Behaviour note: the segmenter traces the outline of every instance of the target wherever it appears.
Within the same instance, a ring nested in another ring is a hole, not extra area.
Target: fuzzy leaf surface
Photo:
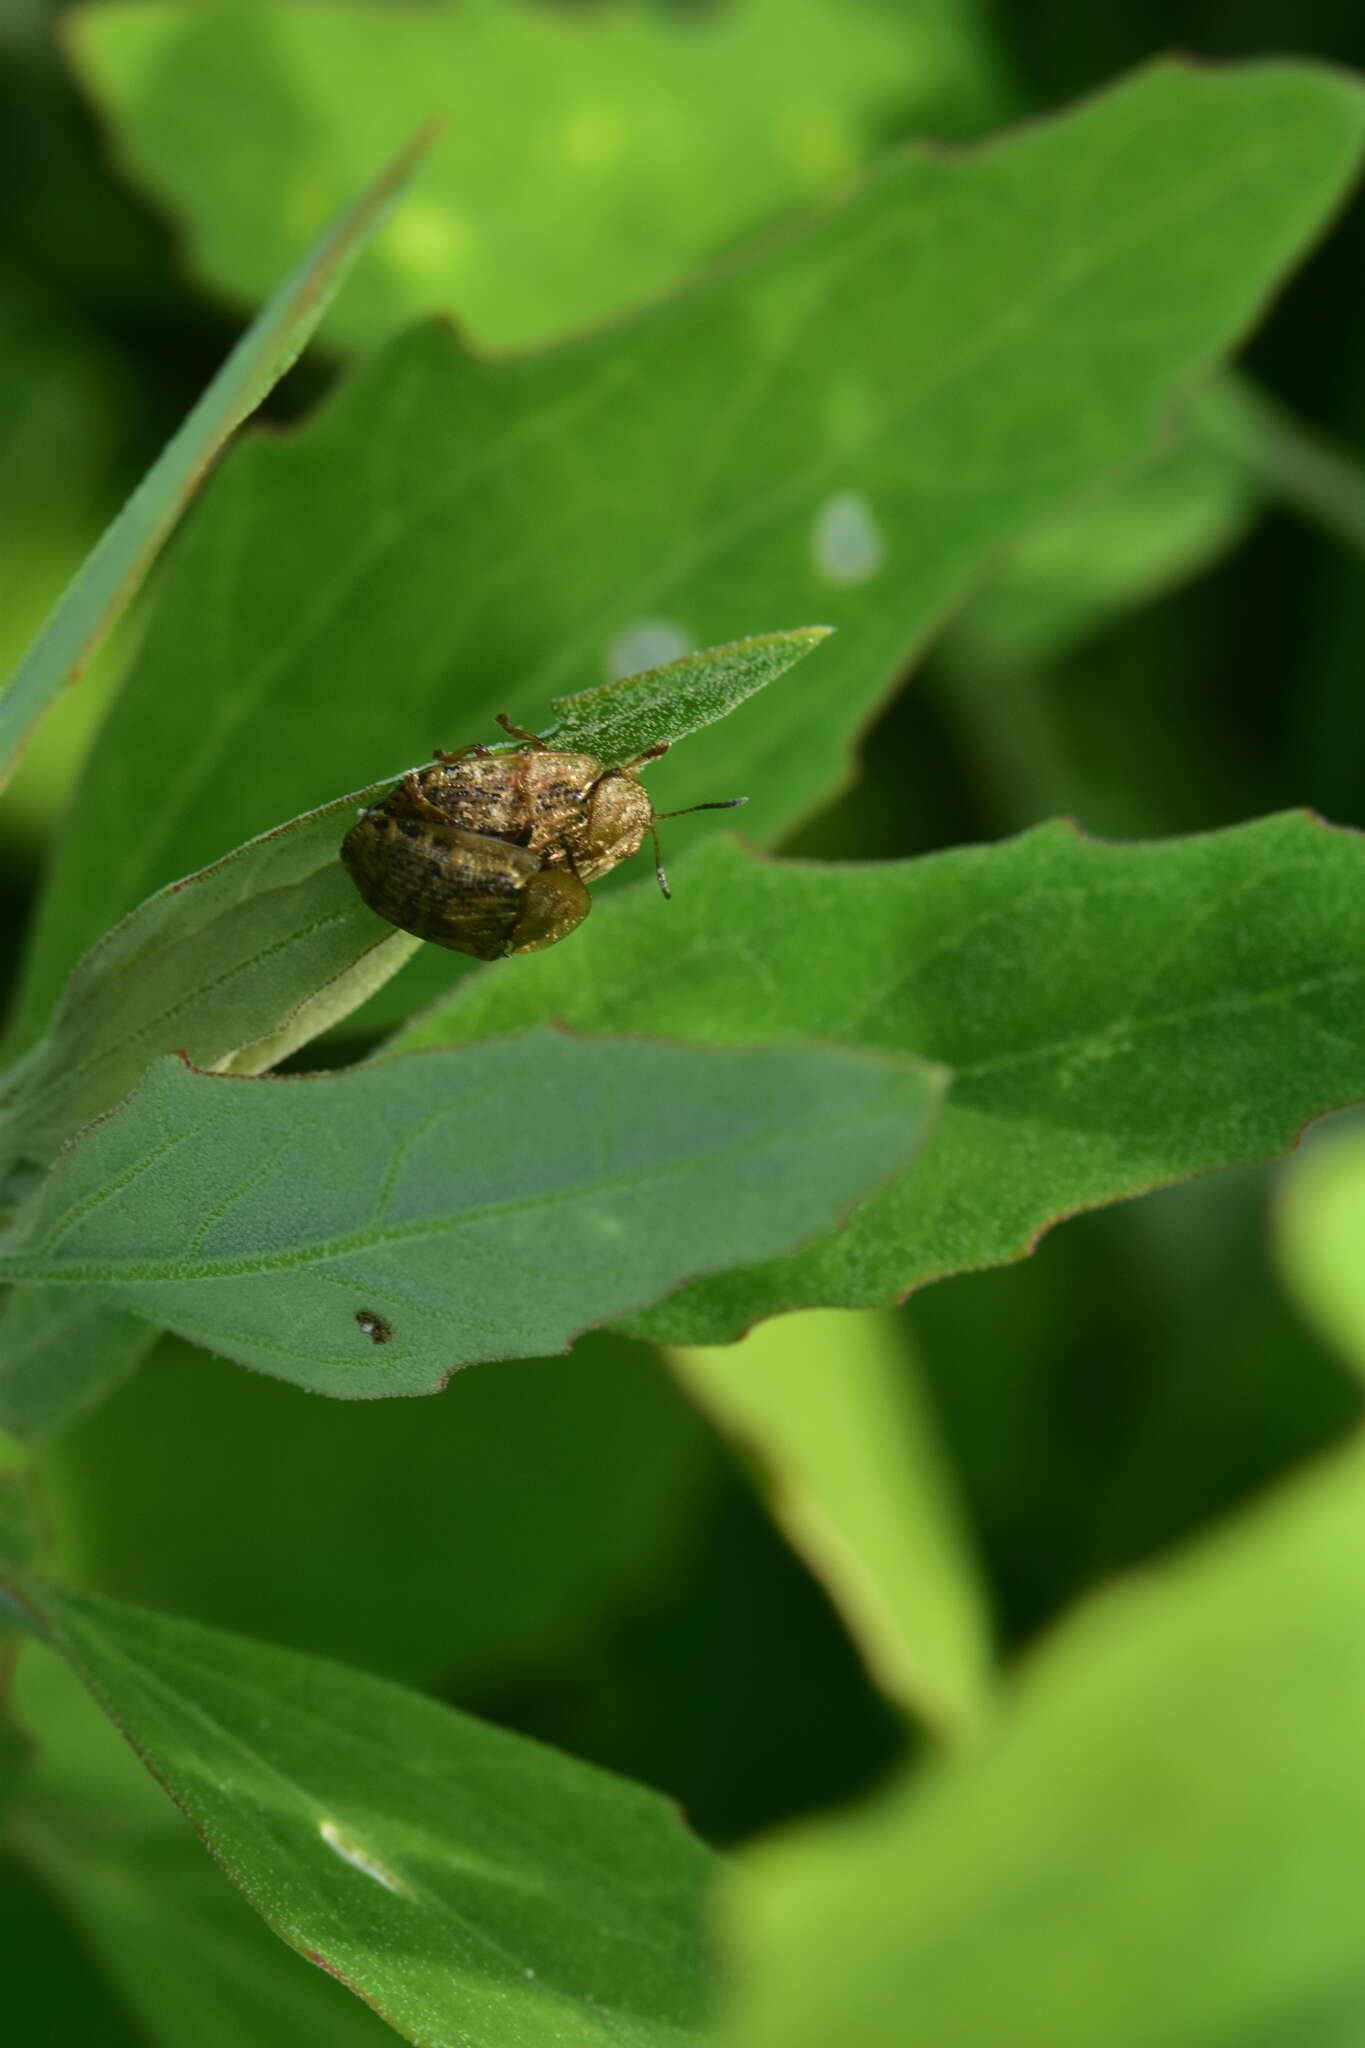
[[[0,1147],[9,1159],[48,1161],[69,1135],[123,1097],[158,1054],[177,1050],[197,1066],[247,1074],[266,1070],[350,1012],[418,951],[420,941],[394,930],[365,907],[337,857],[340,840],[358,810],[386,792],[385,781],[288,822],[150,897],[93,947],[72,971],[45,1039],[0,1087]],[[548,736],[560,747],[593,751],[610,767],[657,743],[671,744],[723,717],[819,645],[828,630],[812,628],[751,638],[621,679],[556,707],[565,715]]]
[[[659,766],[651,787],[662,810],[746,792],[748,830],[768,841],[828,796],[846,775],[851,740],[914,652],[1004,546],[1148,449],[1173,396],[1235,344],[1349,185],[1365,131],[1365,95],[1345,77],[1307,66],[1267,65],[1213,74],[1162,64],[1066,114],[960,156],[905,154],[831,211],[742,265],[621,328],[521,361],[471,362],[444,326],[415,330],[362,366],[301,433],[240,447],[214,480],[166,575],[147,647],[88,766],[48,893],[23,998],[22,1043],[37,1035],[73,960],[144,896],[252,836],[425,752],[489,735],[498,710],[536,730],[551,699],[783,619],[821,619],[841,629],[820,655]],[[668,833],[672,856],[709,824],[683,818]],[[413,974],[450,978],[454,965],[428,957]]]
[[[936,1104],[941,1077],[918,1061],[792,1045],[724,1050],[622,1040],[607,1044],[542,1031],[487,1047],[446,1049],[335,1074],[275,1081],[204,1075],[173,1059],[157,1063],[131,1098],[62,1155],[0,1261],[0,1278],[86,1286],[101,1299],[247,1364],[330,1394],[360,1398],[435,1392],[462,1363],[559,1351],[584,1329],[645,1305],[691,1274],[772,1255],[832,1227],[848,1208],[908,1163]]]
[[[828,637],[830,628],[814,627],[753,636],[720,648],[703,650],[553,702],[558,717],[544,735],[557,749],[591,752],[609,767],[623,764],[654,744],[673,744],[722,719],[783,674]]]
[[[256,1908],[289,1944],[347,1984],[421,2048],[468,2040],[489,2048],[615,2044],[615,2048],[671,2048],[700,2032],[710,1987],[700,1923],[702,1891],[718,1865],[660,1796],[360,1671],[5,1572],[9,1607],[59,1649]]]
[[[114,1986],[140,2024],[137,2040],[149,2048],[313,2048],[392,2048],[396,2036],[344,1987],[281,1943],[221,1871],[66,1663],[40,1643],[28,1642],[18,1667],[13,1695],[20,1722],[39,1738],[11,1831],[26,1866],[63,1900],[104,1976],[104,2002],[97,2030],[84,2036],[105,2048]]]
[[[806,1037],[909,1053],[941,1063],[953,1076],[947,1109],[916,1171],[869,1200],[838,1236],[763,1270],[747,1269],[700,1281],[631,1326],[663,1342],[725,1343],[756,1318],[796,1304],[878,1307],[931,1278],[1024,1256],[1040,1232],[1067,1215],[1171,1180],[1284,1149],[1307,1120],[1365,1095],[1365,838],[1296,812],[1224,832],[1144,845],[1103,844],[1055,822],[1003,843],[894,864],[844,866],[762,861],[721,836],[673,872],[674,902],[663,907],[643,889],[606,902],[571,946],[527,958],[516,978],[479,975],[394,1041],[401,1049],[484,1037],[550,1018],[587,1032],[611,1030],[628,1014],[634,1028],[697,1041]]]

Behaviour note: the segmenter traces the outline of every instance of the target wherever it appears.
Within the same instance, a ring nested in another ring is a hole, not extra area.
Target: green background
[[[1332,1273],[1303,1278],[1307,1315],[1268,1255],[1273,1228],[1303,1265],[1321,1233],[1272,1222],[1279,1165],[1245,1164],[1064,1223],[1020,1263],[948,1279],[865,1327],[772,1326],[793,1386],[867,1372],[871,1441],[903,1403],[954,1535],[824,1501],[839,1537],[824,1549],[769,1482],[807,1452],[765,1423],[758,1453],[716,1389],[717,1356],[599,1334],[563,1357],[477,1367],[440,1402],[330,1404],[170,1340],[43,1455],[46,1508],[60,1565],[79,1586],[401,1681],[669,1793],[709,1844],[738,1848],[894,1779],[945,1725],[966,1744],[983,1714],[985,1643],[1023,1684],[1020,1723],[974,1787],[940,1783],[927,1811],[894,1788],[868,1842],[795,1834],[736,1879],[732,1940],[754,1982],[725,2039],[782,2048],[853,2027],[828,1938],[881,2013],[843,2039],[896,2042],[912,2010],[930,2044],[1006,2038],[1265,2048],[1346,2048],[1365,2027],[1356,1878],[1290,1822],[1344,1826],[1331,1775],[1350,1772],[1357,1674],[1338,1671],[1365,1540],[1351,1492],[1355,1389],[1350,1210]],[[1365,27],[1351,4],[919,6],[913,0],[595,5],[450,9],[206,6],[96,4],[68,19],[26,0],[0,36],[0,108],[13,158],[0,233],[0,651],[16,659],[50,601],[302,244],[427,113],[432,76],[459,78],[455,134],[265,414],[282,431],[319,412],[318,437],[255,443],[172,555],[181,615],[154,623],[116,730],[146,732],[190,662],[212,690],[253,654],[211,602],[234,505],[258,489],[287,524],[296,476],[326,500],[330,436],[365,435],[398,500],[428,452],[423,422],[390,421],[373,351],[412,315],[444,310],[482,362],[477,430],[496,449],[517,403],[557,403],[562,346],[612,354],[602,323],[643,310],[674,384],[716,344],[669,291],[751,245],[782,252],[785,227],[915,135],[957,145],[1057,109],[1165,50],[1365,63]],[[1040,346],[1038,407],[1054,407],[1056,474],[1024,475],[907,578],[916,632],[860,625],[857,508],[834,529],[855,570],[831,597],[850,667],[797,762],[771,764],[759,704],[680,755],[669,803],[728,793],[735,759],[755,792],[755,837],[794,856],[868,863],[991,843],[1064,814],[1093,836],[1142,842],[1308,806],[1344,827],[1365,824],[1363,210],[1348,206],[1238,357],[1249,382],[1208,390],[1166,461],[1000,560],[1005,541],[1146,445],[1143,406],[1090,445],[1065,365]],[[81,1863],[78,1828],[0,1853],[0,1924],[18,1936],[5,1987],[18,2045],[390,2039],[382,2026],[267,1938],[61,1678],[30,1681],[69,1779],[109,1812],[106,1863]],[[93,760],[77,789],[98,712],[143,629],[135,616],[39,736],[0,814],[6,988],[33,1007],[84,944],[142,893],[285,814],[399,766],[405,748],[365,700],[387,639],[352,644],[355,720],[330,719],[324,678],[276,762],[261,715],[257,780],[238,766],[194,803]],[[1207,1792],[1225,1851],[1189,1875],[1189,1914],[1223,1896],[1230,1924],[1184,1944],[1151,1904],[1169,1891],[1125,1720],[1172,1758],[1172,1801]],[[612,489],[652,492],[660,529],[710,515],[684,494],[691,411],[663,424],[639,410],[626,485],[611,462],[571,482],[623,547],[634,539]],[[535,601],[514,642],[528,670],[619,625],[554,535],[517,567]],[[710,639],[815,622],[814,592],[757,551],[762,617],[724,563],[703,597]],[[1278,1147],[1322,1100],[1238,1075],[1254,1136],[1146,1161],[1153,1181]],[[935,1617],[928,1675],[902,1654],[917,1620],[862,1596],[836,1568],[846,1541],[927,1576]],[[830,382],[809,403],[838,440],[842,342],[914,299],[904,280],[873,280],[824,333]],[[455,976],[450,959],[420,962],[327,1043],[341,1062]],[[1005,1257],[1061,1210],[1124,1191],[1089,1158],[1040,1216],[1014,1213],[947,1263]],[[1268,878],[1276,957],[1359,918],[1342,839],[1341,916]],[[1184,1101],[1158,1060],[1134,1072],[1132,1103],[1187,1133],[1226,1074],[1211,1043]],[[554,456],[474,504],[490,573],[557,470]],[[786,481],[783,385],[754,402],[745,459],[767,490]],[[412,621],[407,754],[467,737],[427,728],[440,678],[416,671],[432,622]],[[700,854],[692,912],[677,868],[679,931],[725,926],[724,851]],[[415,393],[453,374],[441,326],[397,344]],[[991,1876],[993,1856],[1057,1875],[1056,1920],[1082,1928],[1068,1948],[1028,1887]],[[1327,1473],[1302,1522],[1272,1528],[1257,1580],[1251,1517]],[[1244,1648],[1294,1614],[1300,1692]],[[1223,1739],[1267,1696],[1291,1731],[1281,1751]],[[723,301],[775,353],[789,304]],[[1288,1929],[1273,1968],[1246,1987],[1247,1928]],[[1189,1727],[1219,1628],[1229,1644],[1199,1745]],[[1263,1772],[1292,1820],[1237,1832]],[[745,1301],[720,1319],[662,1326],[666,1338],[704,1343],[745,1321]],[[1239,1869],[1301,1867],[1300,1892],[1236,1889]],[[654,1013],[604,976],[616,1029],[651,1028]],[[661,598],[638,660],[668,659],[676,605]],[[902,1958],[876,1899],[915,1917],[922,1945]],[[157,1958],[174,1945],[217,1966],[167,1978]],[[50,892],[49,842],[75,804],[65,864]],[[477,716],[522,708],[489,672]],[[654,128],[617,117],[659,79]],[[578,972],[569,950],[536,963],[537,987]],[[941,999],[960,1036],[979,1026],[955,984]],[[801,946],[793,897],[790,974],[828,966]],[[1030,1001],[1063,968],[1029,952]],[[610,148],[578,101],[616,110]],[[868,1300],[922,1274],[876,1269]],[[325,520],[288,546],[339,547]],[[566,656],[564,689],[600,679]]]

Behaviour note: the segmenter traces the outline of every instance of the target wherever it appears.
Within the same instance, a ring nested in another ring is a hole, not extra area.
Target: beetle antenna
[[[669,813],[655,813],[656,820],[665,820],[691,814],[695,812],[741,807],[749,801],[748,797],[738,797],[731,799],[700,803]]]
[[[671,900],[671,891],[662,862],[661,851],[656,822],[651,818],[650,831],[653,843],[655,856],[656,874],[662,894],[666,900]]]
[[[548,751],[547,744],[540,736],[517,725],[504,713],[497,713],[496,721],[510,737],[527,743],[537,752]]]
[[[671,900],[671,891],[662,862],[657,826],[658,821],[688,815],[696,811],[725,809],[743,806],[748,800],[747,796],[731,799],[700,803],[674,812],[652,815],[649,827],[654,846],[656,873],[660,888],[665,899]]]

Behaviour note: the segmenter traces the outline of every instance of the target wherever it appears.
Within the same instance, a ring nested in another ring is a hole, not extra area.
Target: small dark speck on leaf
[[[385,1320],[366,1308],[356,1312],[356,1320],[363,1333],[369,1336],[376,1345],[387,1343],[392,1338],[392,1329]]]

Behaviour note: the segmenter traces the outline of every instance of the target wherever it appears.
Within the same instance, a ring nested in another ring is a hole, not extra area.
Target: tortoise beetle
[[[422,939],[487,960],[543,949],[569,936],[592,907],[587,886],[638,851],[647,832],[654,837],[657,879],[666,898],[670,893],[658,851],[656,822],[685,812],[657,814],[637,774],[668,749],[659,743],[619,767],[605,768],[592,754],[559,751],[500,714],[498,721],[510,736],[526,743],[514,753],[495,754],[479,743],[449,754],[438,750],[429,766],[408,772],[385,798],[362,813],[343,841],[341,858],[367,905],[390,923]],[[692,810],[731,808],[747,801],[741,798],[687,807]]]

